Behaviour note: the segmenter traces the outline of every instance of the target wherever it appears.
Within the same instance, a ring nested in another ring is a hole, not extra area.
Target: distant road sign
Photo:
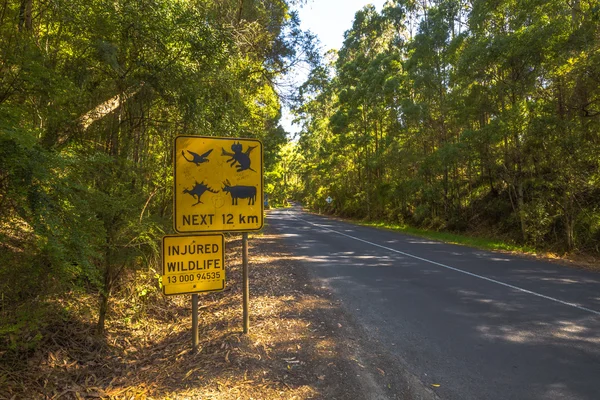
[[[224,243],[224,234],[210,234],[208,235],[187,235],[163,236],[162,256],[163,270],[162,282],[164,295],[170,295],[224,290],[225,286]]]
[[[259,140],[234,138],[190,136],[178,136],[175,141],[174,162],[174,228],[176,232],[205,232],[250,231],[262,229],[263,224],[263,153],[262,144]]]
[[[329,196],[326,198],[326,202],[329,204],[334,200]]]

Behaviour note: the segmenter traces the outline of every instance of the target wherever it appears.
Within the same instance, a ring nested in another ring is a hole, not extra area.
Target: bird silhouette
[[[187,151],[192,157],[192,159],[188,159],[186,156],[184,151],[182,149],[182,155],[186,161],[194,163],[197,166],[202,163],[210,161],[207,159],[208,155],[212,152],[212,149],[201,155],[197,154],[197,153],[187,150]]]

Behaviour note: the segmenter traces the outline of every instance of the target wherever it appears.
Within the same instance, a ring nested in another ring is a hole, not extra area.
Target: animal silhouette
[[[254,205],[256,199],[257,191],[256,187],[252,186],[243,186],[239,185],[235,186],[231,186],[230,182],[227,180],[225,180],[224,185],[222,191],[230,194],[232,198],[232,205],[238,205],[238,199],[248,199],[248,205]]]
[[[206,191],[217,194],[218,192],[204,184],[204,182],[198,183],[196,180],[195,185],[192,189],[184,189],[183,192],[185,194],[189,194],[193,197],[197,199],[197,203],[193,204],[193,206],[202,203],[201,198],[201,197]]]
[[[226,161],[233,167],[237,162],[237,173],[245,170],[250,170],[256,172],[255,170],[251,168],[251,161],[249,156],[252,150],[258,146],[249,146],[245,152],[241,150],[243,150],[243,146],[239,142],[231,145],[231,149],[234,153],[226,152],[222,147],[222,156],[227,156],[231,158]]]
[[[210,148],[210,150],[201,155],[198,154],[188,150],[186,151],[191,154],[192,158],[191,160],[187,158],[184,151],[182,149],[182,155],[186,161],[194,163],[197,166],[202,163],[210,161],[207,158],[209,154],[214,150]]]

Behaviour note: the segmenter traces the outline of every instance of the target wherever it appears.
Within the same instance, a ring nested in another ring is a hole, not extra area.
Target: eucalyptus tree
[[[303,196],[312,205],[319,204],[323,205],[326,197],[333,189],[332,185],[336,176],[336,172],[341,173],[347,170],[346,158],[339,150],[339,146],[334,143],[335,138],[329,125],[329,121],[334,111],[333,105],[335,98],[330,70],[333,65],[323,65],[312,69],[305,83],[300,87],[296,101],[297,106],[294,111],[298,120],[303,124],[297,147],[303,158],[302,164],[298,166],[296,173],[301,176],[303,183]]]
[[[598,219],[599,89],[600,8],[593,1],[525,1],[443,0],[427,1],[388,1],[380,14],[371,6],[358,11],[334,66],[334,74],[323,82],[318,96],[307,98],[297,109],[305,125],[299,144],[312,161],[312,172],[304,175],[308,202],[319,202],[316,189],[340,187],[335,212],[362,217],[393,219],[440,229],[479,229],[525,243],[567,250],[592,249],[600,234]],[[332,157],[309,156],[324,146],[343,163],[331,164]]]
[[[347,153],[351,154],[356,191],[353,202],[356,214],[371,217],[381,217],[385,211],[386,198],[389,194],[389,178],[392,171],[385,162],[392,140],[390,126],[397,125],[399,94],[397,75],[401,69],[400,62],[403,45],[402,9],[396,4],[389,3],[384,9],[384,15],[379,15],[371,5],[357,12],[352,28],[346,32],[346,37],[336,63],[336,77],[334,82],[337,87],[336,113],[331,118],[332,129],[338,134],[347,145]]]
[[[458,12],[458,3],[453,0],[445,0],[427,8],[416,34],[409,46],[408,58],[405,63],[410,91],[410,101],[405,104],[407,123],[413,132],[411,136],[416,152],[420,157],[420,167],[419,178],[424,184],[419,193],[421,210],[419,217],[430,221],[447,220],[450,215],[458,210],[456,197],[460,190],[458,182],[451,182],[450,175],[455,175],[458,162],[456,148],[458,129],[452,110],[452,94],[454,83],[453,77],[456,52],[463,37],[456,34],[454,27]]]

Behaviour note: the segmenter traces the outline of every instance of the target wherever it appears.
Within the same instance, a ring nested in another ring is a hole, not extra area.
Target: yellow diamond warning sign
[[[163,272],[162,281],[164,295],[170,295],[224,290],[225,286],[224,243],[224,236],[220,234],[211,234],[207,235],[188,235],[164,236],[162,250]]]
[[[241,231],[260,230],[263,225],[263,171],[262,164],[263,156],[262,143],[255,139],[189,136],[178,136],[175,141],[174,152],[174,228],[176,232]]]

